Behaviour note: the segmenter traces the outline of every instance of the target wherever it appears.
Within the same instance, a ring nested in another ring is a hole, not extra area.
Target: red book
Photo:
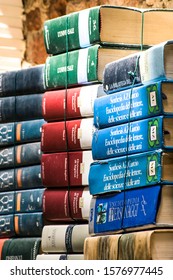
[[[80,87],[76,87],[67,89],[48,91],[44,93],[42,101],[42,112],[43,118],[47,121],[58,121],[70,119],[74,119],[84,117],[89,117],[93,116],[93,104],[95,99],[100,96],[105,95],[102,84],[97,84],[93,85],[88,85]]]
[[[42,126],[41,139],[41,148],[42,152],[46,153],[66,151],[79,150],[84,150],[91,149],[92,138],[94,126],[93,125],[93,118],[81,118],[83,119],[78,119],[67,121],[63,121],[46,123]]]
[[[71,222],[88,221],[89,217],[89,213],[91,197],[88,186],[84,188],[79,187],[77,188],[73,188],[69,190],[67,188],[63,189],[57,188],[51,189],[53,188],[48,188],[44,191],[43,200],[43,216],[46,221],[55,222]]]
[[[93,161],[92,154],[92,150],[87,151],[63,152],[58,153],[42,154],[41,163],[41,174],[43,185],[46,187],[57,187],[80,186],[88,186],[88,177],[90,165]]]

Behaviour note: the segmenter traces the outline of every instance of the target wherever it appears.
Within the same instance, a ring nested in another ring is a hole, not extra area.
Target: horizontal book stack
[[[107,94],[94,102],[94,124],[96,128],[93,134],[92,147],[93,162],[90,166],[89,177],[89,187],[92,198],[90,208],[89,232],[91,236],[86,239],[84,254],[86,259],[161,259],[173,259],[173,256],[168,247],[172,246],[173,214],[172,200],[173,196],[173,178],[171,173],[173,161],[172,122],[173,113],[171,105],[172,99],[171,93],[173,86],[172,66],[170,62],[173,58],[172,52],[173,46],[173,41],[166,41],[152,47],[138,55],[131,56],[106,65],[103,75],[104,79],[103,85]],[[124,86],[129,71],[134,73],[131,85],[120,87],[116,86],[120,80]],[[151,245],[155,236],[159,236],[157,245]],[[124,69],[120,77],[115,69]],[[159,248],[159,241],[163,248],[163,252]],[[138,251],[138,241],[142,249]],[[96,250],[98,244],[103,247]],[[128,253],[124,246],[129,248]],[[140,82],[135,84],[135,80]],[[99,177],[94,176],[99,173]],[[114,249],[116,243],[116,252]]]
[[[24,245],[25,238],[27,238],[26,243],[30,238],[34,238],[26,246],[29,251],[40,238],[43,226],[43,219],[42,202],[44,191],[41,176],[41,127],[45,122],[42,115],[42,99],[44,91],[44,84],[43,75],[44,65],[40,65],[21,70],[4,72],[0,74],[1,81],[0,94],[0,185],[0,239],[8,239],[4,244],[2,248],[2,255],[3,259],[17,258],[20,250]],[[10,246],[13,248],[12,243],[16,244],[20,241],[22,246],[18,248],[18,252],[11,251]],[[19,238],[23,238],[22,243]]]
[[[14,70],[18,70],[21,69],[22,62],[25,48],[25,45],[23,33],[23,17],[24,17],[23,13],[24,13],[22,0],[16,0],[12,1],[8,0],[1,0],[0,3],[0,24],[1,22],[0,29],[0,72],[10,71]]]

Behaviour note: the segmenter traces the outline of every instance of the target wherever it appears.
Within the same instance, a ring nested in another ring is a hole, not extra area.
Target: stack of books
[[[92,148],[92,154],[95,161],[91,164],[89,174],[89,187],[92,197],[90,209],[89,232],[91,236],[86,239],[84,246],[84,259],[173,259],[173,254],[170,249],[173,243],[173,208],[172,204],[173,194],[173,178],[172,174],[173,158],[173,143],[172,132],[173,113],[172,108],[173,70],[172,66],[173,56],[173,41],[165,41],[144,51],[113,62],[106,65],[103,75],[103,88],[108,95],[94,101],[94,124],[96,129],[93,135]],[[129,82],[128,76],[133,72],[133,79]]]
[[[2,243],[2,259],[16,259],[21,258],[22,254],[21,249],[24,248],[29,252],[24,253],[23,257],[31,257],[29,250],[39,244],[43,226],[42,201],[44,190],[41,177],[41,128],[45,121],[42,116],[42,99],[44,91],[43,73],[44,65],[40,65],[24,69],[0,73],[1,82],[0,95],[0,239]],[[17,247],[18,242],[22,245]],[[15,254],[14,246],[17,249]]]
[[[22,61],[24,56],[25,46],[24,38],[23,33],[23,21],[24,13],[22,0],[16,0],[12,1],[8,0],[1,0],[0,3],[0,72],[10,71],[17,70],[21,69]]]

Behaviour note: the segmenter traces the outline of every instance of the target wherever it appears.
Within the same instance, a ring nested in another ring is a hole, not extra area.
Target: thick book
[[[41,141],[41,128],[44,123],[45,123],[44,119],[35,119],[33,120],[24,121],[18,122],[13,122],[0,124],[0,147],[8,146],[10,145],[26,143],[32,142]]]
[[[88,178],[89,182],[89,189],[91,194],[94,195],[104,194],[112,192],[119,192],[125,190],[143,187],[146,186],[160,184],[173,184],[173,177],[171,172],[173,165],[173,150],[160,150],[162,149],[148,152],[140,153],[127,156],[122,156],[93,162],[90,167]],[[96,176],[97,173],[100,176]]]
[[[37,164],[39,165],[34,165],[21,167],[8,169],[4,169],[0,170],[0,192],[5,191],[15,190],[26,189],[32,189],[44,187],[43,186],[41,175],[41,164]]]
[[[103,77],[103,71],[106,65],[116,59],[120,58],[125,57],[130,54],[138,53],[140,49],[129,47],[121,47],[114,48],[110,46],[102,46],[97,44],[87,48],[76,50],[71,51],[67,53],[64,53],[52,56],[48,56],[45,63],[44,78],[45,85],[46,91],[49,90],[60,89],[70,87],[86,85],[98,82],[102,83]]]
[[[43,118],[42,113],[42,100],[43,94],[29,94],[27,95],[13,96],[0,98],[0,123],[4,123],[16,121],[24,121],[28,120],[41,119]]]
[[[84,260],[173,260],[172,244],[173,242],[173,229],[157,229],[151,230],[140,231],[137,231],[129,233],[108,235],[96,236],[91,236],[86,238],[84,244]]]
[[[82,186],[88,186],[88,177],[90,165],[93,161],[92,154],[92,150],[86,151],[63,152],[56,153],[42,154],[41,161],[41,175],[43,186],[48,187],[59,187]]]
[[[93,122],[93,118],[83,118],[81,119],[77,119],[65,121],[53,122],[46,123],[42,125],[41,138],[41,150],[45,153],[60,152],[76,150],[76,151],[81,150],[91,150],[92,138],[93,133],[94,129]]]
[[[0,215],[7,215],[14,214],[15,208],[15,192],[13,191],[7,191],[9,192],[5,191],[7,192],[0,192]]]
[[[72,188],[70,189],[65,188],[61,189],[62,188],[53,189],[49,188],[45,189],[43,196],[43,216],[46,221],[57,222],[61,223],[64,222],[88,222],[89,218],[89,213],[91,197],[88,187],[80,187],[76,188]]]
[[[47,260],[84,260],[84,254],[74,253],[76,254],[69,254],[65,253],[63,254],[54,254],[56,253],[52,254],[48,253],[49,254],[39,254],[36,256],[36,260],[42,260],[40,261]]]
[[[36,165],[41,163],[41,142],[34,142],[30,143],[25,143],[20,145],[16,145],[2,148],[0,150],[0,170],[3,169],[7,168],[23,166],[32,165]]]
[[[0,261],[2,258],[2,249],[4,244],[7,239],[8,241],[8,238],[0,238]]]
[[[0,74],[0,95],[1,97],[5,96],[24,95],[22,94],[44,93],[45,89],[44,84],[44,69],[45,65],[41,63],[41,65],[34,66],[24,69],[22,69],[14,71],[8,71],[1,73]]]
[[[156,116],[161,115],[173,114],[172,105],[173,100],[172,96],[173,86],[173,81],[165,80],[159,80],[159,81],[145,85],[135,87],[132,89],[130,88],[122,91],[118,91],[111,94],[108,94],[94,100],[94,109],[93,107],[94,115],[94,125],[99,129],[120,124],[125,123],[129,121],[133,121]]]
[[[156,186],[144,187],[145,188],[127,190],[124,192],[117,193],[101,196],[92,197],[90,208],[89,233],[92,235],[112,233],[117,233],[125,231],[131,231],[154,228],[164,228],[168,227],[173,228],[173,207],[172,203],[173,195],[173,185],[154,185]]]
[[[135,154],[148,151],[151,151],[155,149],[173,149],[172,133],[173,121],[173,116],[169,115],[161,115],[156,117],[144,119],[137,121],[127,122],[127,123],[101,129],[98,129],[93,132],[92,145],[92,155],[94,160],[99,159],[105,159],[125,155]]]
[[[173,40],[169,40],[155,45],[146,50],[133,54],[131,54],[125,57],[118,59],[115,58],[112,62],[106,64],[104,68],[103,75],[103,86],[104,90],[107,94],[130,87],[132,88],[135,86],[151,82],[152,81],[156,81],[160,79],[164,79],[173,80],[172,61]]]
[[[45,21],[44,26],[44,39],[46,50],[48,54],[54,54],[67,51],[73,49],[78,49],[97,43],[115,45],[153,45],[165,40],[172,39],[172,34],[169,28],[173,23],[172,20],[172,11],[163,9],[141,9],[129,7],[112,6],[108,5],[102,5],[83,10],[78,12],[74,12],[67,15]],[[159,33],[154,31],[159,29]]]
[[[75,224],[71,225],[65,224],[67,225],[45,225],[43,228],[41,237],[42,239],[41,245],[43,253],[66,253],[64,252],[71,253],[83,253],[83,249],[84,243],[85,238],[89,236],[88,228],[88,224]]]
[[[0,215],[0,238],[8,238],[13,237],[15,236],[14,219],[14,214],[7,214],[3,215]]]
[[[88,117],[93,117],[93,105],[95,99],[105,95],[102,84],[98,83],[93,85],[85,85],[85,86],[62,89],[50,91],[46,91],[43,95],[42,104],[42,115],[44,119],[48,122],[53,121],[59,121],[73,119]]]
[[[36,260],[37,255],[41,253],[41,238],[39,237],[24,237],[22,238],[16,237],[14,238],[10,238],[4,242],[2,249],[1,261],[2,260]],[[15,268],[11,270],[12,275],[15,275]]]

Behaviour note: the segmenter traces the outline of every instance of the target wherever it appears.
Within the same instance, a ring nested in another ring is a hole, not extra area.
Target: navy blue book
[[[43,118],[42,113],[42,102],[43,94],[27,94],[29,95],[13,96],[0,98],[0,122],[3,123],[18,121],[21,121],[39,119]]]
[[[15,203],[15,192],[13,191],[6,191],[4,192],[0,192],[0,215],[7,215],[12,214],[14,213]]]
[[[36,120],[32,120],[19,122],[15,122],[0,124],[0,146],[2,147],[17,144],[33,142],[40,141],[41,139],[41,128],[44,123],[45,123],[44,119],[38,119]]]
[[[0,238],[7,238],[15,236],[14,221],[14,214],[6,214],[4,215],[0,215]]]
[[[146,187],[138,189],[128,190],[124,192],[116,193],[108,195],[100,196],[96,196],[92,198],[90,208],[89,233],[92,234],[102,234],[126,231],[132,231],[153,228],[160,228],[173,227],[173,185],[157,185],[155,186]]]
[[[2,148],[0,150],[0,169],[11,168],[11,167],[22,166],[38,164],[42,163],[41,162],[41,155],[40,142],[33,142],[31,143],[25,143],[20,145],[16,145]]]
[[[44,71],[44,64],[40,64],[42,65],[39,65],[15,71],[11,71],[2,73],[0,73],[0,95],[1,97],[6,96],[20,95],[25,94],[42,93],[45,91],[43,75]]]

